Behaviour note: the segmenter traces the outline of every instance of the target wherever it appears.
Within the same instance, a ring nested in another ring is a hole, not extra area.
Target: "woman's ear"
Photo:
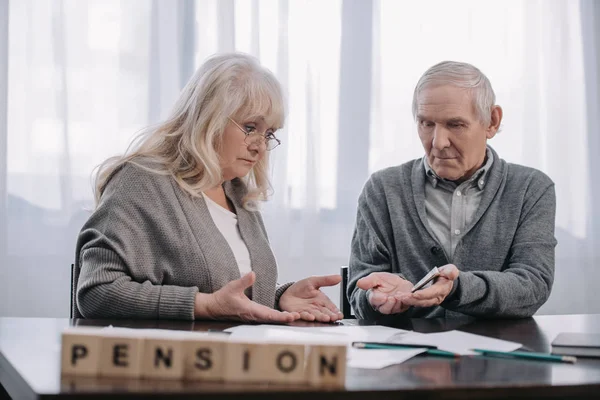
[[[503,111],[501,107],[495,104],[492,109],[491,115],[490,124],[487,129],[486,135],[487,139],[492,139],[496,134],[499,130],[503,115]]]

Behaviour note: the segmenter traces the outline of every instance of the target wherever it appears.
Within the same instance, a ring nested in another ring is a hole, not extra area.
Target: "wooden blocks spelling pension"
[[[339,344],[312,344],[229,340],[228,334],[141,329],[72,327],[62,332],[61,369],[63,375],[183,380],[203,380],[239,382],[265,382],[299,384],[304,383],[317,386],[344,386],[346,373],[346,346]]]

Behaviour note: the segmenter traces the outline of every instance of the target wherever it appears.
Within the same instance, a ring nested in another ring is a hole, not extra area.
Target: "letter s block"
[[[224,379],[225,369],[225,356],[226,338],[218,337],[207,337],[206,338],[192,339],[187,339],[184,341],[185,361],[185,367],[184,378],[187,380],[211,380],[218,381]]]

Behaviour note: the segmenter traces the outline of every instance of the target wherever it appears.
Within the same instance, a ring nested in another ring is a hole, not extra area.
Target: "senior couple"
[[[280,144],[277,134],[285,119],[281,86],[273,74],[248,55],[236,53],[212,56],[199,68],[182,91],[169,117],[157,126],[147,128],[125,155],[109,159],[100,166],[95,183],[96,208],[78,236],[75,267],[76,287],[73,293],[73,315],[80,318],[217,319],[285,323],[297,320],[335,322],[344,316],[319,288],[339,284],[340,275],[316,276],[281,285],[277,279],[277,266],[257,204],[268,196],[268,154]],[[539,170],[505,162],[487,143],[499,130],[503,114],[487,77],[474,66],[458,62],[441,62],[426,71],[415,86],[412,108],[418,134],[425,152],[424,157],[372,174],[360,195],[349,263],[348,297],[358,317],[372,319],[388,313],[402,317],[441,317],[467,314],[478,317],[524,317],[533,315],[549,296],[553,282],[555,194],[553,182]],[[437,265],[441,275],[424,289],[411,293],[412,286]]]

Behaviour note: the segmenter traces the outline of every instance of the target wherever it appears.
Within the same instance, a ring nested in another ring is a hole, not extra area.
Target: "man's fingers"
[[[366,277],[362,278],[357,281],[357,286],[362,289],[364,290],[368,290],[373,288],[379,285],[380,284],[377,275],[376,275],[372,273]]]
[[[425,300],[434,298],[444,294],[444,297],[448,292],[448,284],[452,283],[443,277],[439,277],[435,283],[429,287],[425,289],[419,290],[413,293],[411,297],[417,300]]]
[[[318,289],[318,288],[326,286],[332,286],[336,285],[340,283],[342,279],[341,275],[337,274],[332,274],[334,275],[319,276],[315,276],[308,278],[314,287]]]
[[[447,279],[452,281],[457,279],[459,275],[459,271],[457,267],[455,265],[451,264],[447,264],[439,268],[440,274],[440,276],[444,277]]]
[[[399,299],[395,296],[394,297],[396,302],[395,303],[391,311],[391,314],[395,314],[403,312],[408,308],[402,301],[403,300]]]
[[[372,290],[370,296],[369,301],[373,307],[379,307],[384,304],[387,300],[387,295],[378,291]]]
[[[382,313],[383,314],[392,314],[393,312],[394,306],[396,305],[397,301],[393,296],[391,296],[387,298],[386,302],[379,307],[378,308],[378,312]]]

